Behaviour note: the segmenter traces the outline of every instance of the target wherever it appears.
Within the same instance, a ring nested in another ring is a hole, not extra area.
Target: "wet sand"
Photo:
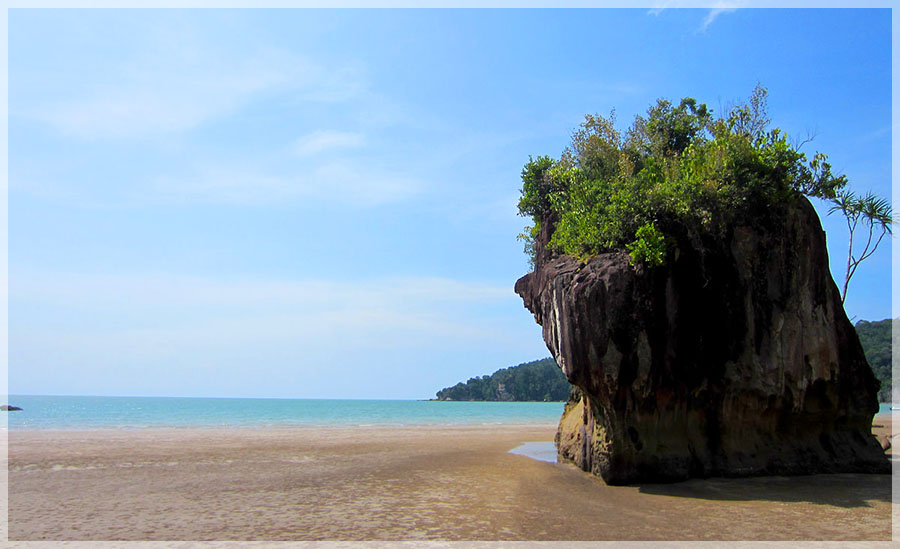
[[[552,441],[557,426],[357,428],[211,429],[69,432],[9,432],[9,540],[743,540],[891,540],[891,477],[887,475],[834,475],[694,480],[677,484],[612,487],[570,465],[547,463],[507,452],[525,441]]]
[[[895,438],[895,436],[892,425],[892,418],[890,414],[879,414],[874,417],[873,422],[872,432],[884,446],[884,441],[890,441],[890,448],[886,450],[886,454],[892,457],[894,443],[900,444],[900,438]]]

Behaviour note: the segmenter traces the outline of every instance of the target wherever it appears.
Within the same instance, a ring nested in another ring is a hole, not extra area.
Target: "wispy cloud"
[[[706,31],[713,22],[722,14],[736,11],[738,7],[730,6],[724,5],[710,9],[705,18],[703,22],[701,27],[701,31]]]
[[[34,103],[24,102],[14,114],[37,120],[66,137],[89,141],[108,139],[139,138],[187,131],[234,112],[267,93],[278,92],[290,93],[295,101],[322,103],[342,102],[354,97],[366,88],[358,70],[353,67],[325,67],[297,54],[270,48],[239,52],[219,52],[216,46],[197,38],[186,45],[183,36],[147,46],[107,70],[108,76],[89,82],[78,82],[74,89],[63,89]],[[48,80],[46,88],[53,75],[47,74],[42,77]]]
[[[744,3],[742,0],[724,1],[719,0],[715,6],[709,9],[698,31],[703,32],[722,14],[735,11]],[[646,14],[652,16],[658,16],[664,11],[671,8],[691,8],[704,7],[695,3],[673,0],[665,0],[667,1],[656,2],[652,8],[647,10]]]
[[[420,193],[425,185],[422,180],[398,170],[373,167],[361,168],[354,159],[328,160],[312,167],[300,166],[274,168],[270,171],[264,168],[243,168],[219,164],[201,166],[186,175],[158,177],[150,185],[150,195],[141,199],[169,202],[203,202],[257,205],[294,201],[311,200],[317,203],[340,204],[361,207],[369,207],[406,200]]]
[[[300,156],[311,156],[338,149],[355,148],[363,145],[365,140],[363,135],[359,133],[343,132],[328,130],[321,130],[303,136],[296,141],[291,148],[294,153]]]
[[[9,378],[19,390],[90,394],[239,395],[376,398],[420,398],[471,373],[461,362],[477,362],[491,355],[540,356],[545,352],[528,314],[508,315],[522,309],[508,284],[500,285],[436,277],[396,276],[345,281],[326,279],[226,279],[222,277],[134,274],[111,275],[19,269],[11,279],[11,360],[18,366]]]
[[[222,72],[191,71],[182,67],[157,72],[147,71],[135,73],[127,80],[117,85],[105,86],[89,95],[61,99],[35,108],[31,116],[66,136],[87,140],[140,137],[188,130],[217,117],[230,113],[257,93],[283,83],[288,76],[259,67],[238,67]]]
[[[502,334],[504,327],[486,324],[478,319],[490,316],[474,312],[518,299],[509,288],[436,277],[396,277],[348,282],[324,280],[279,281],[225,281],[199,277],[173,276],[120,276],[35,272],[12,279],[16,302],[35,307],[58,307],[78,315],[78,325],[62,331],[58,326],[28,337],[72,337],[67,345],[78,346],[84,334],[97,334],[97,342],[105,336],[110,344],[118,343],[124,348],[152,349],[157,346],[188,348],[219,347],[237,344],[265,344],[289,342],[316,347],[359,345],[383,347],[412,347],[430,339],[483,341]],[[19,324],[26,327],[30,323],[19,316]]]
[[[887,125],[862,135],[857,138],[858,141],[864,142],[871,141],[887,137],[889,143],[889,139],[892,129],[892,125]]]
[[[79,306],[88,305],[119,307],[125,302],[132,307],[173,307],[187,309],[204,306],[241,307],[327,308],[340,309],[371,306],[376,307],[408,306],[425,307],[442,302],[478,302],[517,299],[509,287],[437,277],[405,276],[374,278],[351,282],[344,282],[325,279],[283,280],[231,280],[198,276],[176,275],[108,275],[65,272],[35,271],[16,273],[13,283],[16,298],[37,302]]]

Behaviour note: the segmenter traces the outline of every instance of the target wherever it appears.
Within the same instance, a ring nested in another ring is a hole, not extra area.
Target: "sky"
[[[268,10],[10,10],[8,17],[9,293],[9,393],[16,394],[418,399],[473,376],[548,356],[538,325],[512,289],[530,267],[516,236],[529,221],[516,215],[521,169],[531,154],[558,157],[585,114],[615,112],[622,129],[659,98],[694,97],[717,113],[749,96],[757,82],[768,88],[771,123],[787,132],[810,155],[821,150],[856,191],[891,196],[891,10],[600,10]],[[878,320],[891,317],[891,246],[883,244],[853,277],[845,307],[851,320]],[[842,283],[848,235],[843,220],[816,203],[828,236],[832,273]]]

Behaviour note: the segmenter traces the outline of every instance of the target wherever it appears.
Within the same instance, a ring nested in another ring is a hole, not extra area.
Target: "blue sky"
[[[768,88],[770,117],[798,141],[815,133],[805,152],[823,151],[856,190],[891,194],[891,15],[889,10],[667,10],[303,11],[226,11],[12,10],[9,15],[9,387],[10,393],[332,398],[426,398],[459,380],[548,355],[538,327],[511,288],[529,267],[516,236],[528,221],[516,215],[520,170],[530,154],[558,156],[585,113],[616,111],[623,127],[658,98],[695,97],[717,111],[747,97],[758,81]],[[890,249],[884,245],[853,278],[845,309],[854,320],[890,317]],[[847,228],[820,205],[834,271],[841,280],[846,256]]]

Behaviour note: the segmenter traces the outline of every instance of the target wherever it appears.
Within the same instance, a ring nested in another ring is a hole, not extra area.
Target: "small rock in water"
[[[20,411],[23,409],[21,408],[16,406],[6,405],[0,405],[0,410],[5,411]]]

